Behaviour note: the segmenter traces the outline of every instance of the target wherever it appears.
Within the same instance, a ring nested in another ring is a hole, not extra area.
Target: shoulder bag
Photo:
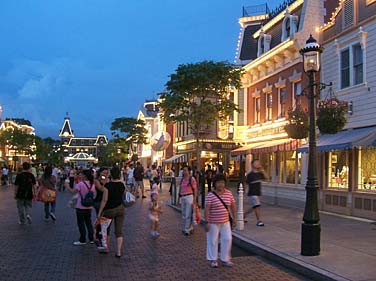
[[[228,208],[228,207],[223,200],[216,192],[212,191],[212,192],[221,202],[227,211],[228,212],[229,220],[231,228],[233,228],[233,219]]]

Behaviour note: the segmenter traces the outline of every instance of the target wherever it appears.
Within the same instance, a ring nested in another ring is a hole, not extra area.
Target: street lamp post
[[[309,75],[309,92],[308,96],[309,100],[309,117],[310,121],[309,142],[309,153],[308,174],[306,186],[306,199],[302,226],[301,241],[301,254],[304,256],[316,256],[320,254],[320,230],[321,232],[320,220],[318,208],[318,189],[317,166],[317,148],[316,125],[316,101],[317,85],[315,81],[315,75],[320,69],[320,54],[322,53],[323,49],[311,35],[306,42],[306,45],[300,51],[303,57],[303,61],[304,71]]]

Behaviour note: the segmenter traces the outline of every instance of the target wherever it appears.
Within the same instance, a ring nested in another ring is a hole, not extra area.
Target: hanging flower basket
[[[336,98],[332,98],[320,101],[318,105],[317,124],[319,129],[322,134],[335,134],[343,129],[347,121],[346,118],[347,107],[347,102],[340,101]]]
[[[307,138],[309,133],[309,124],[308,117],[307,113],[303,111],[300,107],[288,111],[288,123],[284,128],[289,137],[295,139],[300,139]]]

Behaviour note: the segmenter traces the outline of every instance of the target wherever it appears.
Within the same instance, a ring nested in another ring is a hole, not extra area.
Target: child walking
[[[151,222],[151,231],[150,233],[152,238],[158,238],[160,234],[159,234],[158,230],[159,226],[159,215],[162,211],[161,212],[161,207],[158,202],[158,188],[159,180],[156,176],[153,181],[152,189],[150,195],[150,205],[149,209],[150,213],[149,214],[149,218]]]

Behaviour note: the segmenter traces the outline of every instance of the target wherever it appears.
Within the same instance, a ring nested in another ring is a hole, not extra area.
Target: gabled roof
[[[99,135],[98,135],[96,140],[95,145],[107,145],[108,143],[108,141],[105,135],[101,134]]]
[[[70,120],[69,122],[70,118],[69,117],[65,117],[64,123],[62,129],[60,130],[59,137],[74,137],[73,132],[70,125]]]
[[[19,125],[21,125],[32,126],[30,121],[23,118],[7,118],[3,121],[12,121]]]

